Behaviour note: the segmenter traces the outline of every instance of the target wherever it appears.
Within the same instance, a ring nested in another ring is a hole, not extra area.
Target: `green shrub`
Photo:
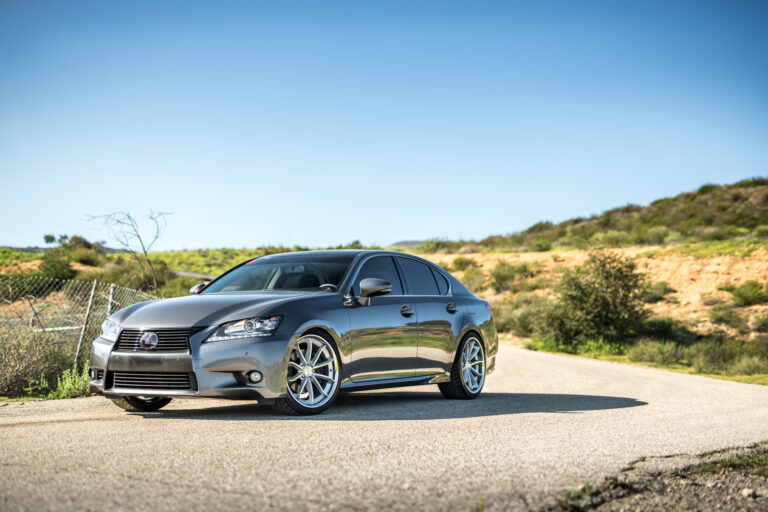
[[[66,369],[57,380],[57,384],[55,390],[46,395],[48,399],[58,399],[73,398],[90,395],[90,389],[88,373],[88,363],[78,372],[72,369]]]
[[[71,251],[70,256],[71,260],[85,265],[94,266],[99,266],[103,265],[105,261],[105,257],[100,251],[90,248],[80,248]]]
[[[756,315],[752,320],[752,330],[763,333],[768,332],[768,313],[760,315]]]
[[[662,244],[669,235],[671,230],[665,226],[654,226],[647,230],[645,234],[645,238],[649,243],[656,244]]]
[[[532,265],[525,263],[515,265],[504,262],[500,262],[490,271],[490,284],[492,288],[498,292],[507,291],[511,290],[513,283],[519,280],[529,278],[535,276],[535,272]]]
[[[64,369],[72,365],[73,351],[71,347],[56,344],[51,336],[47,333],[23,326],[18,326],[0,331],[0,387],[0,396],[20,396],[31,383],[54,382]]]
[[[741,285],[730,290],[734,304],[738,306],[748,306],[768,302],[768,293],[765,292],[761,284],[753,280],[749,280]]]
[[[666,281],[660,281],[646,286],[645,291],[644,299],[646,303],[654,303],[662,301],[668,294],[676,292]]]
[[[749,375],[764,374],[768,373],[768,360],[765,359],[756,355],[743,355],[727,368],[727,373],[734,375]]]
[[[478,267],[477,263],[473,259],[465,257],[456,257],[452,263],[452,267],[454,271],[464,271],[471,267]]]
[[[710,338],[709,340],[694,344],[684,349],[683,356],[694,370],[700,373],[714,373],[712,374],[724,373],[742,354],[743,348],[743,344],[730,341],[724,336]]]
[[[628,233],[621,231],[610,230],[608,231],[603,231],[595,233],[589,240],[591,245],[596,248],[605,248],[618,247],[626,245],[632,241],[630,236]]]
[[[757,227],[752,231],[752,236],[756,238],[764,239],[768,239],[768,225],[761,225]]]
[[[650,340],[644,340],[631,347],[628,352],[628,356],[631,361],[640,362],[649,362],[661,365],[672,365],[678,363],[682,356],[682,351],[676,343],[672,342],[661,342]]]
[[[484,288],[485,278],[484,274],[480,268],[472,267],[465,271],[461,281],[471,292],[476,293],[480,292]]]
[[[664,317],[651,319],[645,322],[641,328],[640,333],[645,336],[651,338],[664,341],[672,341],[680,344],[687,345],[695,342],[698,338],[697,334],[689,329],[683,322],[671,318]]]
[[[584,265],[566,272],[560,284],[560,291],[558,300],[548,311],[543,320],[541,332],[562,344],[578,343],[578,339],[603,339],[611,341],[623,341],[635,334],[642,325],[646,317],[643,295],[645,284],[645,277],[637,272],[635,262],[616,253],[592,253]]]
[[[747,322],[731,305],[716,305],[710,310],[709,317],[713,324],[726,325],[736,330],[741,333],[745,333],[748,329]]]
[[[43,276],[55,279],[72,279],[76,274],[74,270],[70,268],[70,261],[68,255],[59,248],[47,251],[43,257],[40,265],[39,270]]]

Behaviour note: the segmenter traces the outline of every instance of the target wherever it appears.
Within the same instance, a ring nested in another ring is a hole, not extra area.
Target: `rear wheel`
[[[475,334],[469,334],[463,340],[458,351],[452,368],[449,382],[438,384],[440,391],[446,398],[457,399],[472,399],[477,397],[482,390],[486,371],[485,355],[482,343]]]
[[[110,398],[111,401],[117,406],[128,411],[141,412],[150,412],[159,410],[171,402],[172,398],[162,397],[130,396],[123,396],[125,397]]]
[[[286,375],[287,397],[275,400],[274,408],[281,414],[317,414],[328,408],[335,400],[339,393],[340,369],[339,359],[336,351],[331,341],[320,335],[310,334],[300,337],[290,351]]]

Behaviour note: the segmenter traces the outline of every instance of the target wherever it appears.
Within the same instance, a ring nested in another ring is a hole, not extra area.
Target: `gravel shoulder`
[[[753,444],[768,439],[768,387],[730,382],[612,363],[526,351],[502,345],[496,372],[489,377],[482,397],[473,401],[446,401],[433,386],[346,395],[322,416],[287,419],[249,402],[179,400],[157,413],[129,414],[100,397],[44,402],[0,403],[0,510],[180,509],[199,510],[245,506],[262,510],[282,510],[299,507],[305,510],[471,510],[484,499],[486,510],[523,510],[555,507],[563,494],[587,482],[602,482],[643,458],[655,464],[671,455],[691,454]]]

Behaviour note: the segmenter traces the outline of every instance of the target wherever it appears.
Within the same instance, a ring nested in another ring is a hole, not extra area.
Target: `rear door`
[[[371,298],[369,306],[357,305],[349,309],[350,321],[350,343],[349,347],[352,352],[349,365],[351,380],[357,380],[412,376],[418,364],[418,326],[416,310],[409,297],[405,296],[401,278],[392,256],[384,255],[371,257],[363,263],[353,282],[352,294],[355,298],[360,296],[360,280],[367,278],[377,278],[386,280],[392,283],[392,291],[388,294]]]
[[[398,265],[405,279],[408,297],[415,305],[418,315],[419,338],[417,375],[437,373],[450,369],[452,362],[452,355],[455,348],[455,333],[459,333],[461,316],[457,305],[448,294],[450,290],[447,280],[435,269],[423,262],[406,256],[397,256]]]

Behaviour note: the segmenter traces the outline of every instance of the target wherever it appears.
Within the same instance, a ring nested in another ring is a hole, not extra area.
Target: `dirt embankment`
[[[731,283],[738,285],[749,280],[755,280],[761,283],[768,281],[768,250],[763,249],[757,250],[748,255],[727,255],[707,257],[698,257],[672,254],[658,255],[655,247],[632,247],[612,250],[635,259],[639,269],[647,274],[651,283],[665,281],[674,291],[668,294],[663,300],[649,306],[655,315],[675,318],[684,321],[698,330],[708,330],[712,325],[707,315],[714,305],[729,302],[731,295],[727,292],[717,288],[724,284]],[[424,255],[429,259],[450,270],[454,267],[452,262],[459,257],[472,259],[488,275],[499,262],[513,264],[529,263],[537,269],[537,276],[554,283],[564,270],[583,264],[589,255],[589,251],[576,250],[572,251],[532,253],[485,253]],[[751,317],[768,311],[768,305],[758,305],[743,309],[745,315]],[[487,289],[479,294],[488,300],[495,301],[502,299],[502,295]],[[459,278],[463,272],[454,272]],[[538,293],[551,293],[546,289]]]

